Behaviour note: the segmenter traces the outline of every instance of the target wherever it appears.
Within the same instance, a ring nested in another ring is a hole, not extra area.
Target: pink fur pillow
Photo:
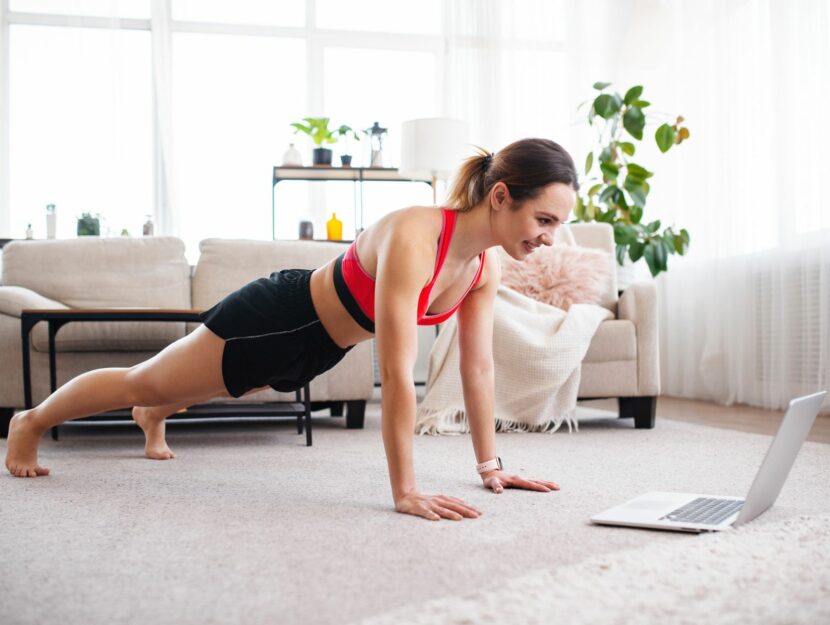
[[[614,270],[613,259],[608,253],[599,250],[569,245],[556,245],[549,247],[540,247],[522,261],[517,261],[501,249],[502,284],[538,301],[566,310],[573,304],[600,304],[604,293]]]

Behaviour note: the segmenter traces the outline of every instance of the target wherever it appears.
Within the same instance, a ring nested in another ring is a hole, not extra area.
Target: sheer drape
[[[666,106],[685,115],[694,139],[663,159],[655,159],[657,173],[649,208],[666,223],[674,221],[690,230],[694,241],[688,258],[672,257],[669,272],[659,278],[662,393],[669,395],[712,400],[726,404],[740,402],[772,409],[785,407],[790,397],[830,387],[830,204],[824,191],[829,159],[830,131],[817,110],[830,96],[830,23],[826,0],[807,0],[793,3],[782,0],[683,2],[634,2],[621,63],[635,59],[639,39],[629,36],[640,16],[657,14],[666,46],[639,68]],[[634,78],[637,66],[615,67],[617,76]]]
[[[497,2],[458,0],[447,3],[448,57],[445,78],[445,114],[470,120],[472,142],[494,148],[531,133],[554,138],[570,149],[579,163],[592,145],[593,135],[574,107],[593,96],[592,82],[610,79],[619,90],[643,83],[645,99],[655,102],[650,115],[661,122],[683,113],[692,132],[692,140],[663,156],[645,141],[637,155],[655,174],[646,217],[689,229],[694,240],[688,257],[671,257],[669,271],[659,278],[662,392],[669,395],[781,409],[793,395],[830,387],[830,202],[822,189],[829,163],[830,132],[820,112],[830,93],[830,26],[827,0],[703,0],[588,0],[549,7],[529,16],[520,14],[532,5],[521,0]],[[562,66],[519,55],[515,36],[528,19],[552,33],[566,19]],[[534,80],[519,79],[524,68]],[[544,101],[546,111],[533,108]]]
[[[155,178],[154,191],[155,219],[157,234],[172,236],[181,236],[180,216],[175,199],[175,191],[173,157],[172,104],[172,40],[170,0],[152,0],[153,73],[154,123]]]
[[[567,88],[568,67],[566,22],[568,11],[566,2],[546,0],[448,0],[445,4],[445,31],[447,43],[443,77],[443,107],[445,115],[466,120],[469,125],[471,143],[495,150],[517,139],[528,136],[558,137],[565,144],[572,117],[572,109]]]

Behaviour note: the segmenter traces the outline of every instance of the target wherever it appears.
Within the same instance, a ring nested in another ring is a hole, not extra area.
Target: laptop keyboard
[[[700,497],[672,511],[665,516],[661,520],[717,525],[730,516],[741,509],[744,504],[744,500],[729,500]]]

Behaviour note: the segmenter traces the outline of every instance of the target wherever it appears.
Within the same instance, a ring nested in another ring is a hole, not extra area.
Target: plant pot
[[[351,167],[352,155],[342,155],[340,156],[341,164],[344,167]]]
[[[313,166],[331,166],[333,153],[331,149],[323,148],[314,148],[313,153]]]

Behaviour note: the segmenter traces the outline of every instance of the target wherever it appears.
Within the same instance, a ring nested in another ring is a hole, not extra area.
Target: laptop
[[[788,475],[797,455],[813,424],[827,392],[823,391],[791,400],[782,421],[745,499],[728,496],[713,496],[698,494],[659,492],[650,492],[594,516],[590,520],[596,524],[680,531],[697,533],[726,530],[750,522],[770,507],[776,499]]]

